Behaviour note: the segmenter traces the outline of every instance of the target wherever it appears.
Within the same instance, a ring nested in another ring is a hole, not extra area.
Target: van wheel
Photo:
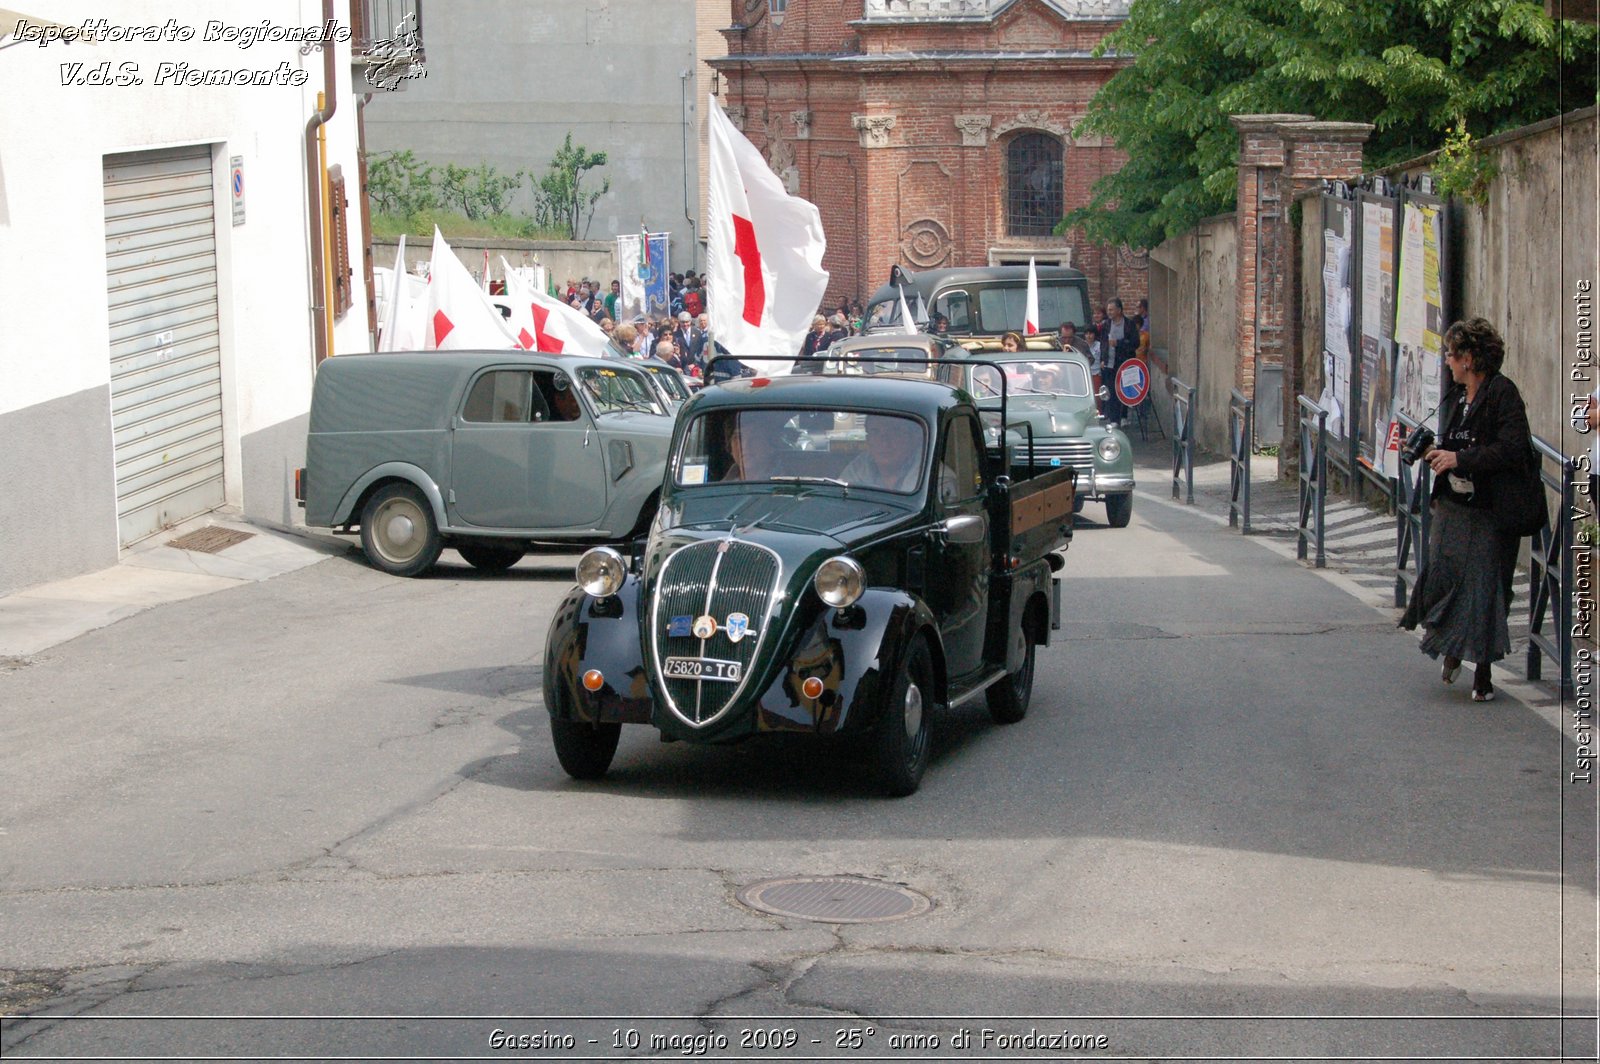
[[[503,573],[516,564],[526,553],[523,549],[516,547],[507,547],[478,544],[462,544],[456,547],[457,552],[474,568],[487,573]]]
[[[1024,644],[1022,664],[1016,670],[990,686],[985,693],[991,718],[1002,725],[1020,722],[1025,716],[1029,707],[1034,677],[1036,646],[1033,620],[1025,620],[1016,635]]]
[[[568,775],[576,779],[584,780],[600,778],[607,772],[619,742],[621,723],[590,723],[579,721],[551,719],[552,738],[558,760]]]
[[[1129,525],[1133,508],[1133,497],[1131,493],[1107,495],[1105,503],[1108,525],[1114,528],[1123,528]]]
[[[418,576],[433,566],[442,549],[442,542],[431,508],[419,489],[409,483],[396,482],[385,485],[373,494],[361,513],[361,540],[364,553],[375,567],[394,576]]]
[[[919,634],[914,639],[894,685],[877,731],[874,753],[877,779],[887,795],[894,797],[910,795],[917,790],[929,759],[930,747],[930,717],[935,705],[935,690],[931,657],[924,637]]]

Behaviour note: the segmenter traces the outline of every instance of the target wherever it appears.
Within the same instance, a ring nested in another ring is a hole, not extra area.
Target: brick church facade
[[[1147,294],[1148,261],[1142,253],[1088,243],[1077,233],[1057,237],[1049,231],[1066,211],[1087,204],[1093,184],[1125,159],[1112,143],[1072,134],[1093,96],[1127,59],[1092,56],[1095,45],[1127,17],[1126,0],[731,0],[732,25],[724,30],[729,54],[707,61],[718,72],[724,109],[794,192],[818,205],[829,244],[824,262],[832,277],[824,305],[869,296],[896,263],[912,270],[1022,262],[1069,265],[1086,272],[1095,303],[1120,294],[1129,305]]]

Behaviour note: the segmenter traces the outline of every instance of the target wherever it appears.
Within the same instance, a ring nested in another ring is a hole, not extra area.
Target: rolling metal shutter
[[[104,183],[110,333],[111,397],[119,537],[127,545],[224,502],[224,457],[212,155],[209,145],[179,149],[105,156]]]

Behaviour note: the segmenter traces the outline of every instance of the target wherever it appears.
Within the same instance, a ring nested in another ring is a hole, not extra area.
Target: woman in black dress
[[[1400,626],[1413,630],[1420,623],[1425,633],[1420,649],[1434,659],[1443,658],[1442,681],[1453,683],[1464,659],[1476,663],[1471,699],[1485,702],[1494,699],[1490,665],[1511,651],[1507,621],[1520,536],[1499,530],[1488,501],[1495,476],[1517,470],[1529,452],[1529,425],[1524,402],[1516,386],[1500,372],[1505,344],[1491,323],[1480,317],[1451,325],[1442,338],[1453,382],[1441,405],[1445,415],[1436,445],[1423,455],[1433,471],[1432,522],[1428,552]]]

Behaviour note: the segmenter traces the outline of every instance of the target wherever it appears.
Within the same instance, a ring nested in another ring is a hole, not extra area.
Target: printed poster
[[[1442,244],[1443,212],[1431,205],[1408,203],[1405,210],[1405,238],[1402,245],[1401,288],[1397,341],[1399,354],[1396,383],[1396,410],[1419,423],[1435,411],[1442,394],[1442,333],[1444,329],[1440,255]]]
[[[1328,411],[1327,429],[1336,439],[1346,435],[1346,411],[1351,410],[1351,353],[1349,340],[1352,310],[1351,280],[1353,223],[1353,204],[1324,199],[1326,209],[1323,238],[1323,344],[1324,382],[1319,404]]]
[[[1362,399],[1358,429],[1359,457],[1373,468],[1382,468],[1392,420],[1392,390],[1394,371],[1395,278],[1394,273],[1395,229],[1393,204],[1364,200],[1361,204],[1362,243],[1361,292],[1361,383]]]

